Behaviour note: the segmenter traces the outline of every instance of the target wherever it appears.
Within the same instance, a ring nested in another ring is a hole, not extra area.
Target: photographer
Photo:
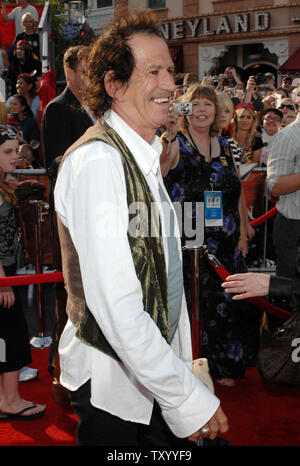
[[[259,112],[263,110],[264,106],[261,97],[259,93],[259,87],[262,83],[260,81],[257,77],[257,75],[255,76],[250,76],[247,82],[246,89],[244,96],[242,100],[243,103],[251,103],[256,111]]]
[[[224,85],[227,86],[231,87],[235,87],[237,84],[242,83],[240,76],[237,71],[233,66],[229,66],[225,69],[224,73],[226,77],[224,81]]]
[[[268,89],[269,90],[274,90],[276,86],[275,87],[276,81],[275,77],[272,73],[268,72],[264,74],[263,85],[264,83],[264,88]]]

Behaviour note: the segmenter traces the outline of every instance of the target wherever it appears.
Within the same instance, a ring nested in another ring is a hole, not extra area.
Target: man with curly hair
[[[70,390],[71,402],[79,418],[77,437],[79,445],[177,445],[201,439],[207,430],[211,439],[228,429],[227,420],[216,397],[191,371],[192,354],[190,328],[183,289],[179,231],[171,204],[163,184],[159,164],[161,145],[155,134],[158,127],[167,123],[170,100],[175,89],[173,76],[174,66],[157,22],[146,11],[120,17],[96,40],[91,48],[87,64],[88,80],[87,105],[99,120],[64,156],[56,183],[55,200],[62,254],[64,279],[68,295],[67,310],[69,319],[60,340],[61,383]],[[174,223],[171,235],[167,230],[167,214],[171,212]],[[144,207],[147,211],[146,218],[135,214]],[[153,207],[155,214],[147,216]]]
[[[42,136],[44,161],[52,185],[54,186],[57,172],[58,162],[64,153],[94,122],[93,116],[83,107],[82,96],[85,83],[84,59],[89,47],[81,45],[69,47],[64,53],[63,62],[65,75],[67,84],[63,92],[48,103],[45,109],[42,120]],[[56,338],[53,361],[50,361],[50,371],[53,367],[53,372],[52,395],[54,400],[60,404],[68,403],[69,401],[66,391],[59,383],[59,374],[60,370],[59,359],[57,348],[58,341],[67,320],[66,310],[66,293],[63,282],[55,284],[57,322],[56,329]],[[53,235],[51,239],[51,243],[53,256],[53,264],[56,270],[61,270],[61,258],[56,223],[54,217],[53,226]],[[50,200],[52,206],[53,204],[51,194],[53,189],[50,190]],[[52,208],[50,212],[52,215]]]

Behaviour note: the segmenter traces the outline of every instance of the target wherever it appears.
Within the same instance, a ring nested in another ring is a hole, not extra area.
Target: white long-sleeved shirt
[[[300,173],[300,113],[299,111],[296,120],[292,123],[275,134],[271,141],[267,165],[267,182],[270,193],[271,192],[279,178],[286,175],[291,175],[296,173]],[[286,218],[291,219],[300,220],[300,188],[295,191],[284,195],[280,195],[276,206],[279,212]]]
[[[61,371],[61,383],[72,392],[91,378],[91,404],[126,420],[146,424],[150,422],[154,398],[159,403],[164,418],[175,435],[185,437],[195,432],[210,419],[219,405],[219,399],[191,374],[192,361],[190,327],[184,296],[178,326],[170,347],[161,335],[159,329],[147,313],[143,311],[143,299],[141,285],[136,275],[127,236],[128,224],[128,209],[126,195],[126,184],[120,154],[109,145],[96,141],[78,148],[66,158],[59,173],[55,189],[55,206],[60,219],[68,228],[79,257],[86,302],[107,339],[118,354],[122,362],[118,362],[100,351],[83,343],[75,336],[76,328],[69,319],[61,337],[59,347]],[[149,144],[130,128],[114,111],[105,116],[106,121],[120,136],[128,146],[144,175],[160,211],[165,258],[168,265],[166,229],[158,188],[163,185],[159,163],[161,145],[157,137]],[[180,251],[179,229],[176,224],[176,234]]]

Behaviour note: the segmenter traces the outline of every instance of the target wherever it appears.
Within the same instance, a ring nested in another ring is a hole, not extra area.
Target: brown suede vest
[[[66,157],[76,148],[92,141],[102,141],[114,147],[120,153],[123,166],[126,184],[128,205],[139,202],[146,206],[149,214],[147,220],[150,226],[149,231],[155,234],[133,236],[128,233],[128,239],[131,250],[137,276],[141,283],[143,296],[144,311],[149,314],[160,330],[164,338],[169,342],[170,327],[166,268],[164,256],[159,215],[150,215],[155,201],[145,179],[134,158],[123,141],[113,129],[108,127],[104,130],[98,122],[96,125],[88,129],[84,135],[66,152],[61,163],[63,163]],[[92,314],[86,305],[78,257],[77,253],[68,230],[57,217],[58,229],[61,248],[63,273],[66,290],[68,295],[66,312],[71,321],[77,328],[76,336],[87,344],[92,346],[118,360],[118,356],[104,336]],[[134,218],[136,214],[129,214],[129,221]]]

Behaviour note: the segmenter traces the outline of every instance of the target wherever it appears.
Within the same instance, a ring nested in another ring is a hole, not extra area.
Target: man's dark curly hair
[[[129,15],[124,14],[116,18],[114,24],[108,27],[100,37],[95,40],[85,61],[86,70],[89,80],[89,85],[85,95],[85,101],[90,109],[95,114],[96,118],[100,118],[112,105],[112,99],[107,93],[105,89],[104,82],[105,74],[112,69],[114,79],[125,84],[129,79],[135,66],[133,53],[128,43],[128,41],[132,35],[138,33],[154,35],[162,37],[161,31],[158,23],[153,14],[148,11],[140,11]]]

